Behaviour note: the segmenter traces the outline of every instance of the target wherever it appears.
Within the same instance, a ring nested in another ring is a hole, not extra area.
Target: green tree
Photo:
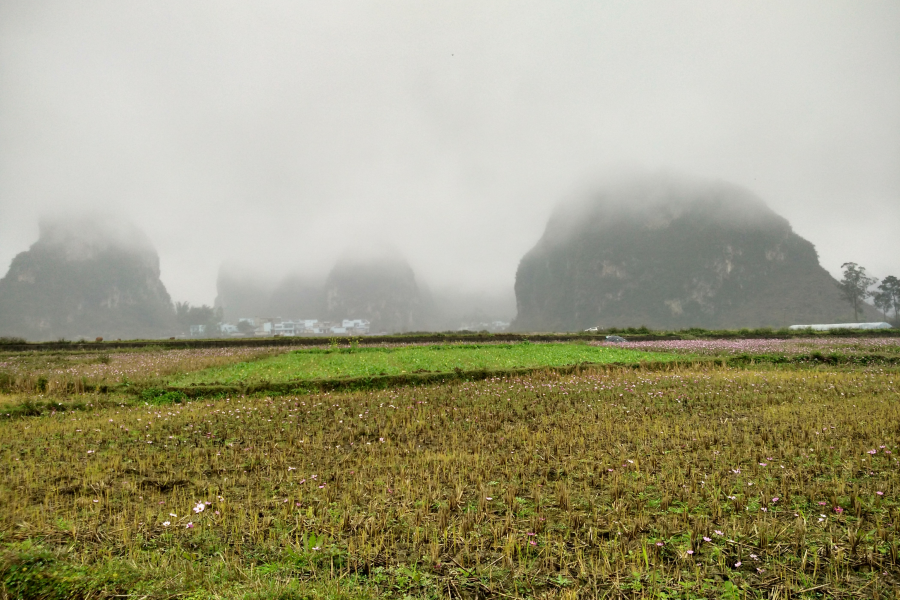
[[[892,300],[890,295],[882,291],[873,293],[873,299],[875,307],[881,311],[885,320],[888,320],[888,313],[892,306]]]
[[[853,307],[855,321],[859,323],[859,315],[862,310],[865,299],[873,294],[868,290],[878,280],[867,275],[865,268],[858,265],[855,263],[849,262],[841,265],[843,272],[843,278],[839,284],[844,296]]]
[[[250,322],[246,320],[238,321],[237,327],[238,331],[243,334],[247,335],[252,334],[255,330],[254,325]]]
[[[895,320],[900,320],[900,280],[895,276],[889,276],[884,278],[878,287],[879,291],[875,295],[876,305],[883,310],[886,319],[889,312],[893,310]]]
[[[218,335],[219,331],[219,324],[222,322],[223,312],[221,308],[214,308],[207,305],[197,306],[193,306],[186,302],[175,302],[176,319],[180,328],[184,334],[189,332],[191,327],[201,325],[204,327],[204,337],[214,337]]]

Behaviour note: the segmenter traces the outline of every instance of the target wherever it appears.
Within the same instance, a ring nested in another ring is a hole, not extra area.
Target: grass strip
[[[521,343],[517,344],[486,344],[385,347],[327,348],[297,350],[253,362],[244,362],[214,367],[169,378],[169,384],[173,386],[198,385],[243,385],[259,383],[289,383],[299,380],[312,380],[357,377],[396,376],[410,374],[447,373],[457,371],[474,371],[585,364],[638,363],[642,361],[660,361],[673,360],[686,355],[574,343],[554,343],[542,344]]]
[[[767,365],[799,368],[844,366],[849,367],[900,367],[900,357],[881,354],[849,355],[814,352],[805,355],[763,354],[743,354],[725,357],[680,357],[670,360],[654,361],[599,363],[585,363],[557,366],[540,366],[505,369],[483,369],[389,375],[301,379],[279,382],[252,382],[231,384],[151,385],[120,384],[116,385],[84,385],[84,394],[76,394],[77,400],[63,402],[68,396],[46,399],[27,396],[21,401],[0,406],[0,418],[20,418],[58,412],[95,410],[117,406],[140,404],[146,402],[153,405],[176,404],[188,399],[240,396],[303,394],[322,392],[380,390],[409,386],[436,385],[447,383],[529,375],[539,373],[563,375],[574,374],[587,369],[626,370],[643,369],[651,371],[710,365],[741,368]],[[83,400],[88,393],[95,396],[89,401]]]
[[[841,365],[856,366],[900,366],[900,356],[888,354],[873,353],[859,354],[826,353],[815,351],[807,354],[740,354],[721,359],[731,366],[741,366],[759,364],[806,365],[826,365],[837,366]]]
[[[504,369],[483,369],[428,373],[412,373],[393,375],[311,379],[280,382],[260,382],[232,385],[213,385],[193,384],[189,386],[170,386],[158,391],[162,394],[182,394],[191,398],[222,396],[228,395],[293,394],[339,391],[383,390],[397,387],[475,381],[497,378],[523,376],[539,373],[550,373],[558,375],[579,374],[582,370],[595,369],[645,369],[649,370],[672,369],[678,367],[695,367],[705,363],[720,363],[715,358],[656,361],[643,361],[635,363],[618,362],[608,363],[582,363],[571,365],[551,366],[547,365]]]
[[[699,328],[682,329],[677,331],[651,330],[645,327],[611,328],[594,331],[572,332],[491,333],[485,332],[425,332],[372,336],[295,337],[186,339],[112,340],[91,342],[84,340],[63,340],[40,342],[30,342],[20,338],[0,337],[0,352],[93,351],[108,351],[118,349],[198,349],[283,346],[322,346],[334,343],[346,344],[355,343],[365,345],[470,342],[471,343],[502,342],[510,343],[526,341],[538,342],[585,341],[603,340],[608,335],[620,335],[631,341],[707,339],[787,339],[812,336],[823,339],[846,337],[900,337],[900,328],[865,330],[847,328],[823,331],[762,328],[731,330],[710,330]]]

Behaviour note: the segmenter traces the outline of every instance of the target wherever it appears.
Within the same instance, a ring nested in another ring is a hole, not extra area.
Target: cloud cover
[[[275,279],[295,270],[323,276],[350,244],[388,241],[409,259],[419,278],[431,284],[474,289],[511,289],[518,261],[540,236],[555,203],[600,176],[636,169],[662,169],[733,182],[755,192],[817,247],[824,266],[835,274],[843,261],[859,262],[879,277],[900,272],[900,4],[893,2],[639,2],[453,2],[352,2],[330,5],[314,2],[35,2],[10,0],[0,3],[0,267],[4,272],[13,257],[36,240],[39,216],[90,210],[130,218],[145,230],[160,253],[163,280],[174,299],[212,303],[220,264],[243,265]]]

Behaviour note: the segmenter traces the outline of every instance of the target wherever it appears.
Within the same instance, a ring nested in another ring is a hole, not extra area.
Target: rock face
[[[574,331],[597,325],[603,327],[647,326],[655,329],[706,328],[778,327],[799,323],[821,323],[853,320],[853,311],[841,295],[836,282],[820,265],[813,245],[793,232],[788,222],[768,208],[759,198],[740,188],[722,183],[699,183],[665,177],[656,177],[607,187],[589,197],[559,205],[554,212],[539,243],[520,261],[515,284],[518,314],[512,328],[519,330]]]
[[[327,277],[324,294],[326,317],[330,319],[357,318],[370,320],[372,332],[402,332],[413,331],[420,327],[423,319],[423,300],[412,269],[402,257],[390,255],[375,255],[368,257],[345,257],[338,261]]]
[[[144,234],[134,227],[93,220],[74,221],[45,220],[40,223],[40,236],[37,242],[14,258],[7,274],[0,282],[0,335],[20,336],[32,340],[70,339],[102,336],[106,338],[141,338],[167,336],[174,328],[174,312],[168,292],[161,281],[158,255]]]

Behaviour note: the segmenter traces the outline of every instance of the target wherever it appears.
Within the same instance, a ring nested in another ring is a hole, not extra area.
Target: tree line
[[[193,306],[186,302],[175,302],[175,315],[178,326],[183,333],[189,333],[191,326],[204,326],[204,335],[211,337],[219,331],[219,324],[223,318],[223,312],[221,307],[211,307],[207,305],[197,306]]]
[[[854,309],[855,321],[859,322],[859,318],[865,300],[871,297],[875,306],[882,312],[886,321],[889,320],[889,315],[892,311],[895,324],[900,321],[900,280],[895,276],[889,276],[884,278],[876,288],[877,279],[868,275],[865,268],[852,262],[842,264],[843,277],[839,284],[844,296]]]

